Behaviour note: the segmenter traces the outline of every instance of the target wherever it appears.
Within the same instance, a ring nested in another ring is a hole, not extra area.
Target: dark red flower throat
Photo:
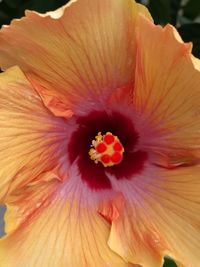
[[[144,166],[144,164],[147,158],[147,153],[136,149],[139,140],[139,136],[135,129],[131,120],[127,117],[118,112],[108,113],[104,111],[100,112],[98,111],[94,111],[85,116],[75,118],[79,128],[73,133],[68,147],[69,155],[69,159],[72,164],[76,159],[82,180],[93,190],[106,189],[110,189],[112,186],[108,177],[110,173],[112,175],[117,179],[130,179],[141,172]],[[109,146],[105,150],[104,144]],[[98,155],[96,156],[96,151]]]

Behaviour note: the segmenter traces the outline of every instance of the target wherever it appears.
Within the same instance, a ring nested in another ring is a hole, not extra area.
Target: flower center
[[[123,157],[124,149],[122,144],[117,136],[115,136],[110,132],[108,132],[104,135],[102,135],[100,131],[93,141],[92,142],[91,148],[89,151],[89,155],[92,160],[96,163],[100,162],[102,163],[104,167],[110,167],[118,164],[122,161]]]

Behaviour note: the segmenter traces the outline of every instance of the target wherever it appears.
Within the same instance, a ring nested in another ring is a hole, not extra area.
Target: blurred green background
[[[179,32],[185,42],[192,41],[193,43],[193,54],[200,58],[200,0],[135,0],[138,2],[146,5],[150,11],[153,17],[156,24],[164,25],[169,23],[175,26]],[[4,24],[9,24],[13,18],[19,18],[23,16],[25,9],[35,10],[40,12],[44,12],[55,9],[59,7],[68,2],[67,0],[0,0],[0,26]],[[163,267],[174,267],[177,265],[170,259],[166,257],[165,263]],[[0,209],[0,216],[1,218],[3,213]]]

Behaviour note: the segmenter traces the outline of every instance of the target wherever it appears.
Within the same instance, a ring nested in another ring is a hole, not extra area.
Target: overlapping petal
[[[126,205],[124,210],[122,214],[118,219],[113,221],[109,240],[109,244],[110,248],[122,257],[126,261],[139,264],[144,267],[163,267],[163,252],[162,254],[163,246],[162,241],[158,235],[153,225],[153,224],[147,216],[144,211],[140,210],[135,203],[126,201],[125,199]]]
[[[47,267],[53,267],[57,266],[62,267],[70,266],[72,267],[83,266],[91,267],[95,266],[100,267],[104,266],[129,267],[128,263],[112,251],[107,244],[110,228],[110,224],[97,212],[97,208],[91,194],[86,190],[74,173],[73,178],[63,183],[57,190],[48,207],[39,212],[30,219],[19,225],[18,228],[7,237],[3,238],[0,242],[0,259],[2,266],[11,267],[15,266],[32,267],[38,266]],[[105,201],[104,205],[107,205]]]
[[[71,114],[71,109],[75,103],[79,103],[87,97],[88,100],[96,98],[103,100],[110,94],[110,90],[121,87],[129,83],[133,83],[135,62],[135,25],[139,12],[150,18],[148,11],[142,6],[130,0],[110,0],[106,1],[96,0],[79,0],[74,1],[54,12],[50,12],[45,15],[41,15],[35,12],[28,11],[25,18],[13,21],[11,26],[2,28],[0,35],[0,66],[5,69],[13,65],[18,65],[35,85],[38,91],[43,98],[46,105],[56,114],[60,113],[56,111],[56,107],[63,109],[63,104],[68,112],[67,114]]]
[[[194,167],[187,167],[170,171],[161,170],[159,175],[160,179],[156,183],[149,186],[146,191],[148,194],[148,199],[145,197],[144,206],[149,207],[147,213],[158,229],[165,237],[166,242],[168,243],[168,247],[167,251],[169,255],[174,257],[178,261],[179,261],[185,266],[189,266],[193,267],[198,266],[200,259],[199,255],[200,245],[200,236],[199,232],[200,228],[200,204],[199,200],[200,184],[199,176],[200,170],[199,166]]]
[[[145,115],[147,118],[156,128],[154,140],[149,140],[147,146],[152,148],[152,150],[159,153],[163,158],[160,163],[169,166],[176,166],[180,164],[187,165],[193,164],[199,162],[200,150],[200,131],[199,127],[200,119],[200,111],[199,107],[200,97],[200,61],[191,55],[191,44],[184,44],[177,32],[172,26],[168,25],[164,28],[154,25],[142,16],[138,20],[137,43],[137,52],[136,79],[134,95],[134,105],[138,111]]]
[[[65,120],[53,116],[44,106],[40,98],[36,92],[32,87],[18,67],[14,67],[0,74],[0,141],[1,145],[0,154],[0,202],[10,202],[9,197],[17,190],[19,190],[32,183],[36,184],[40,179],[41,174],[46,177],[44,174],[50,172],[55,173],[54,177],[58,177],[64,180],[64,165],[67,170],[66,148],[67,137],[69,133]],[[65,169],[65,176],[67,172]]]
[[[81,183],[81,181],[68,165],[67,156],[67,143],[69,131],[66,120],[54,117],[43,105],[42,101],[18,67],[13,67],[0,75],[0,105],[1,131],[0,135],[1,147],[0,159],[1,165],[0,171],[1,201],[7,204],[5,219],[6,226],[5,230],[7,235],[0,240],[0,261],[2,266],[11,267],[18,265],[25,267],[45,266],[49,267],[69,265],[73,267],[82,266],[103,266],[107,263],[111,266],[127,267],[128,263],[124,262],[121,258],[111,251],[107,244],[110,225],[98,212],[98,202],[92,198],[92,193],[87,191],[87,186]],[[87,192],[84,194],[84,187]],[[96,192],[92,192],[95,197]],[[106,192],[103,197],[107,197]]]
[[[124,187],[123,191],[126,196],[125,201],[126,205],[123,213],[115,220],[113,220],[109,244],[112,249],[124,258],[134,263],[138,263],[145,267],[154,266],[162,267],[162,256],[167,255],[172,256],[182,266],[186,266],[196,267],[199,263],[200,237],[199,233],[200,225],[200,204],[199,200],[200,184],[199,176],[200,168],[198,165],[197,167],[188,167],[169,170],[158,168],[154,175],[148,175],[142,179],[136,181],[130,191],[130,186]]]
[[[116,191],[120,191],[123,198],[123,202],[121,199],[121,203],[124,203],[122,207],[117,203],[113,202],[118,211],[117,216],[111,217],[112,225],[108,243],[111,249],[121,256],[126,261],[128,261],[133,264],[138,264],[144,267],[161,267],[163,264],[163,252],[166,246],[164,239],[159,235],[157,230],[143,207],[143,198],[139,195],[140,186],[147,178],[153,174],[154,168],[145,163],[145,167],[142,173],[137,175],[130,181],[126,181],[116,182],[114,177],[109,177],[112,181],[113,187]]]

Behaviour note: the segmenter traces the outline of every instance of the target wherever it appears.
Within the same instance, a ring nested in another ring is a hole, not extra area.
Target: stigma
[[[90,157],[96,164],[100,162],[105,167],[111,167],[120,163],[123,159],[124,148],[118,137],[114,135],[110,132],[106,132],[106,134],[102,135],[100,131],[95,138],[96,139],[92,140],[91,148],[89,151],[89,155]]]

